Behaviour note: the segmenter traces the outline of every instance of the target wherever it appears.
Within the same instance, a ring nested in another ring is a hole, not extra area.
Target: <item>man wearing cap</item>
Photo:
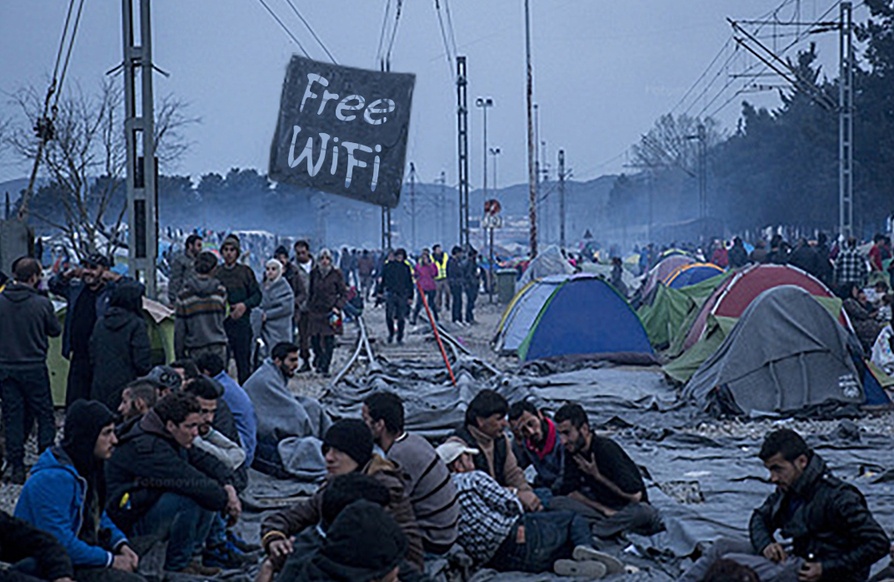
[[[243,384],[251,374],[251,350],[252,332],[250,315],[251,309],[259,306],[262,299],[262,293],[252,268],[237,262],[241,254],[240,240],[236,235],[230,234],[224,240],[220,248],[224,263],[216,268],[213,275],[226,288],[230,312],[224,323],[231,356],[235,359],[239,384]]]
[[[131,280],[111,271],[111,262],[107,257],[99,253],[93,253],[81,261],[81,267],[59,273],[49,280],[49,289],[53,294],[66,298],[67,308],[62,343],[62,356],[70,360],[66,394],[66,407],[78,399],[89,399],[93,378],[89,352],[90,340],[97,320],[104,316],[109,306],[109,300],[112,292],[122,280]]]
[[[0,295],[0,393],[11,480],[18,485],[25,481],[24,446],[30,427],[30,420],[26,428],[26,417],[36,418],[38,423],[38,447],[41,452],[53,444],[55,433],[52,398],[49,377],[46,363],[49,337],[57,337],[62,331],[50,301],[37,291],[43,269],[35,259],[22,257],[16,261],[14,271],[15,280]]]
[[[60,446],[46,450],[40,457],[23,489],[15,510],[16,516],[53,535],[64,547],[76,570],[75,579],[79,580],[127,582],[144,580],[135,573],[139,562],[139,556],[132,550],[126,537],[109,518],[104,509],[106,500],[103,463],[110,458],[117,442],[113,413],[101,402],[78,400],[69,407],[65,419],[65,435]]]
[[[168,298],[171,305],[173,306],[184,283],[195,273],[194,266],[195,261],[198,255],[202,252],[203,240],[201,236],[195,233],[189,235],[186,240],[182,251],[177,253],[172,257],[170,267],[170,274],[168,288]]]
[[[475,468],[473,457],[480,452],[457,440],[448,440],[435,450],[451,471],[460,504],[460,513],[458,542],[476,563],[500,571],[517,571],[540,573],[551,569],[561,576],[582,576],[597,580],[608,572],[613,574],[623,572],[623,565],[614,558],[593,550],[589,527],[584,519],[574,512],[560,511],[525,513],[514,491],[501,486],[489,475]]]
[[[359,472],[372,477],[387,487],[392,498],[386,509],[401,527],[409,542],[407,560],[422,572],[423,566],[423,544],[411,504],[405,493],[405,484],[396,465],[373,453],[373,439],[369,429],[361,419],[346,419],[334,423],[325,434],[323,444],[328,480],[348,473]],[[267,516],[261,526],[262,544],[267,555],[279,566],[293,550],[291,536],[307,528],[316,526],[321,521],[323,496],[326,483],[309,500],[299,502],[289,508]]]

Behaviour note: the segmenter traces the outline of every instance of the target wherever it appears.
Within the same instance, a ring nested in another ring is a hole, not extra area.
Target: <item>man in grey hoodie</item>
[[[55,437],[53,405],[46,361],[49,337],[58,337],[62,331],[51,301],[37,291],[43,269],[34,258],[23,257],[16,260],[13,266],[15,281],[7,285],[0,297],[0,392],[3,404],[2,411],[12,483],[25,483],[24,448],[26,433],[25,416],[38,419],[38,448],[42,451],[53,444]]]

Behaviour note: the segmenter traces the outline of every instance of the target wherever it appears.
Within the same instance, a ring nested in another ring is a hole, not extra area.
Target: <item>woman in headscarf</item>
[[[294,294],[290,285],[283,275],[283,265],[278,259],[270,259],[265,265],[265,275],[262,290],[262,300],[257,312],[260,319],[260,330],[259,335],[264,344],[267,355],[277,343],[294,341],[293,325],[294,309]]]
[[[311,273],[308,306],[309,315],[308,334],[311,338],[311,343],[314,354],[314,366],[317,372],[325,377],[329,377],[329,371],[335,344],[335,335],[342,333],[342,310],[346,301],[347,291],[342,272],[332,264],[332,253],[324,247],[319,253],[317,261]]]

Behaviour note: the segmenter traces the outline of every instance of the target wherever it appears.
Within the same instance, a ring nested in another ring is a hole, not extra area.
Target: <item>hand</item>
[[[82,269],[77,267],[68,270],[63,273],[63,277],[66,279],[79,278],[82,276]]]
[[[101,280],[108,282],[113,281],[117,281],[123,277],[121,275],[111,270],[104,270],[101,276]]]
[[[822,579],[823,570],[822,567],[822,563],[818,562],[804,562],[801,567],[798,573],[798,578],[799,582],[817,582]]]
[[[786,560],[787,555],[783,547],[778,543],[771,543],[764,549],[762,553],[764,557],[776,563],[780,563]]]
[[[234,320],[239,320],[245,313],[247,308],[244,303],[237,303],[231,307],[230,318]]]
[[[540,500],[533,491],[527,490],[529,491],[518,491],[518,498],[527,512],[538,512],[544,509]]]
[[[262,312],[261,319],[262,323],[267,321],[267,316],[266,312]]]
[[[264,559],[261,564],[260,569],[254,581],[255,582],[272,582],[275,572],[275,568],[272,560],[268,559]]]
[[[578,467],[581,471],[597,480],[601,480],[601,474],[595,461],[588,459],[581,454],[576,454],[573,458]]]
[[[241,502],[239,499],[234,487],[230,484],[223,486],[227,494],[228,500],[226,507],[226,512],[233,524],[236,522],[241,514],[242,509]]]
[[[268,546],[268,554],[275,562],[283,559],[294,551],[293,542],[293,538],[283,538],[271,542]]]
[[[118,553],[119,555],[129,557],[132,563],[132,571],[136,571],[138,567],[139,563],[139,557],[137,553],[129,546],[125,544],[119,547]]]
[[[112,566],[110,566],[114,569],[126,572],[135,572],[135,565],[130,557],[122,554],[114,555]]]

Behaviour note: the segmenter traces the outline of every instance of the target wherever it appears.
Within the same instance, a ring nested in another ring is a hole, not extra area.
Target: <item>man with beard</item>
[[[238,381],[243,384],[251,374],[251,343],[252,339],[251,318],[251,310],[259,306],[262,299],[262,293],[254,273],[250,267],[237,262],[241,254],[241,243],[236,235],[230,234],[224,240],[220,248],[224,263],[216,268],[212,275],[227,289],[227,299],[230,311],[224,322],[224,327],[228,340],[230,354],[236,361]]]
[[[758,456],[769,472],[770,480],[777,488],[752,514],[749,526],[750,541],[723,539],[717,541],[679,580],[683,582],[699,582],[715,561],[726,558],[752,568],[762,582],[772,582],[797,579],[801,582],[833,581],[840,582],[864,581],[868,579],[871,566],[885,555],[889,546],[888,537],[869,511],[864,497],[856,487],[833,476],[821,457],[809,448],[800,435],[790,429],[780,429],[767,434]],[[786,547],[774,538],[777,530],[786,538],[791,538],[791,545]]]
[[[555,424],[528,400],[515,402],[509,409],[508,417],[513,432],[516,437],[513,448],[520,467],[524,468],[532,464],[538,475],[534,482],[535,492],[545,505],[559,488],[564,468],[564,454]]]
[[[68,270],[51,278],[49,282],[49,288],[52,293],[67,298],[67,311],[62,342],[62,356],[70,360],[66,394],[66,407],[78,399],[89,399],[93,379],[89,351],[90,340],[97,320],[106,314],[112,292],[120,281],[128,280],[110,270],[111,263],[107,257],[99,253],[94,253],[82,260],[80,268]]]
[[[602,538],[611,538],[627,532],[643,535],[651,535],[665,529],[658,512],[649,504],[647,492],[638,467],[620,446],[609,438],[596,435],[591,431],[586,414],[580,405],[569,403],[562,406],[555,415],[555,421],[562,445],[565,449],[564,472],[559,494],[566,497],[553,499],[551,509],[572,509],[579,512],[592,522],[594,534]]]
[[[135,418],[140,417],[150,410],[156,403],[158,399],[159,385],[152,381],[142,378],[133,381],[124,387],[121,397],[121,402],[117,410],[121,417],[122,422],[125,423]]]
[[[103,465],[111,456],[117,442],[113,414],[101,402],[78,400],[69,407],[65,420],[65,435],[60,446],[49,449],[42,454],[23,490],[16,507],[15,516],[53,535],[64,547],[75,568],[75,580],[83,581],[136,582],[144,579],[135,573],[140,559],[131,548],[126,537],[109,518],[105,511],[106,493]]]
[[[203,240],[201,236],[197,234],[191,234],[186,239],[183,251],[175,254],[171,260],[170,271],[170,275],[168,287],[168,298],[172,307],[175,303],[179,293],[186,280],[196,273],[194,267],[197,256],[202,252]]]

